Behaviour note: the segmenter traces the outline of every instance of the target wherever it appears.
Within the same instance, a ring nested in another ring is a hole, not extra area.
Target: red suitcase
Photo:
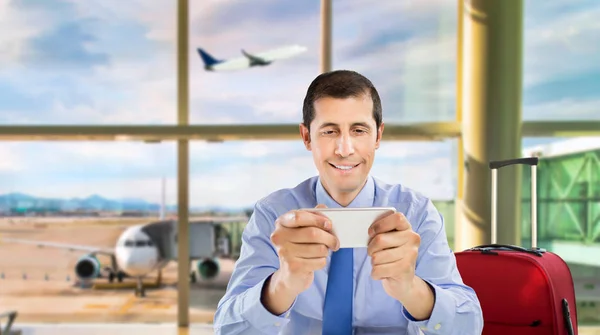
[[[518,335],[522,334],[547,335],[578,334],[574,287],[571,273],[566,263],[558,255],[537,247],[536,185],[538,157],[532,157],[490,162],[489,166],[492,173],[492,244],[479,246],[456,253],[457,266],[465,284],[473,288],[477,295],[481,304],[484,322],[483,335]],[[497,192],[497,169],[514,164],[531,165],[531,196],[532,248],[528,249],[517,246],[496,244],[497,228],[496,220]]]

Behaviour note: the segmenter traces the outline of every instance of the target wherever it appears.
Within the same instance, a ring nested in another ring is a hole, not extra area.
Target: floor
[[[176,325],[172,324],[121,324],[117,323],[111,324],[53,324],[20,324],[13,326],[13,330],[20,330],[22,335],[79,335],[83,334],[88,335],[104,335],[108,334],[121,335],[141,334],[148,335],[204,335],[215,334],[211,324],[194,324],[187,328],[178,329]]]
[[[120,324],[116,323],[112,324],[62,324],[20,324],[12,330],[20,330],[22,335],[76,335],[84,334],[89,335],[104,334],[125,335],[136,334],[153,335],[157,334],[164,335],[203,335],[214,334],[212,325],[208,324],[193,324],[188,328],[178,328],[173,324]],[[600,335],[600,326],[583,326],[579,328],[579,335]]]

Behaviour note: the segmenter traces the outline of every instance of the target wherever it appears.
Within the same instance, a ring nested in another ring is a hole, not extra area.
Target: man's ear
[[[376,143],[375,147],[377,150],[380,146],[380,144],[384,129],[384,124],[383,121],[379,128],[377,134]]]
[[[300,123],[299,128],[302,139],[305,146],[307,150],[311,151],[310,133],[309,129],[302,123]]]

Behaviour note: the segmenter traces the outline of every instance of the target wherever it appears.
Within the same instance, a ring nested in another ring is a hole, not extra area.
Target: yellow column
[[[463,2],[459,7],[462,11],[462,54],[462,63],[458,65],[462,70],[460,95],[462,126],[463,160],[458,164],[464,164],[462,198],[457,204],[456,239],[455,250],[462,250],[479,244],[490,243],[490,214],[491,182],[488,161],[521,157],[521,130],[523,10],[523,0],[458,0]],[[520,185],[521,176],[519,166],[513,166],[499,170],[498,221],[498,243],[520,244]]]
[[[328,72],[332,70],[332,12],[332,0],[321,0],[321,46],[320,73]]]
[[[190,268],[189,263],[189,227],[188,223],[189,201],[189,141],[181,138],[178,142],[178,237],[178,281],[177,285],[178,293],[178,327],[189,327],[189,299],[190,293],[189,272]],[[189,84],[188,77],[189,73],[188,68],[188,37],[189,33],[188,18],[188,0],[178,0],[177,29],[178,42],[177,49],[178,60],[177,65],[177,69],[178,87],[177,91],[178,105],[178,125],[183,126],[189,125]]]

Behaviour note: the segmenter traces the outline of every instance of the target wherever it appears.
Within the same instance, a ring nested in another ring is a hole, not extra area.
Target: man
[[[300,126],[300,133],[307,150],[311,151],[319,175],[308,179],[293,188],[279,190],[258,201],[242,236],[242,248],[226,292],[218,305],[214,322],[216,334],[353,334],[459,334],[464,335],[481,334],[483,325],[481,308],[475,292],[463,283],[455,263],[455,258],[447,242],[443,219],[430,200],[401,184],[388,184],[369,175],[384,130],[381,102],[377,91],[368,79],[353,71],[335,71],[319,75],[309,86],[303,105],[303,122]],[[325,216],[297,209],[315,207],[395,207],[398,213],[379,219],[370,226],[368,248],[340,248]]]

